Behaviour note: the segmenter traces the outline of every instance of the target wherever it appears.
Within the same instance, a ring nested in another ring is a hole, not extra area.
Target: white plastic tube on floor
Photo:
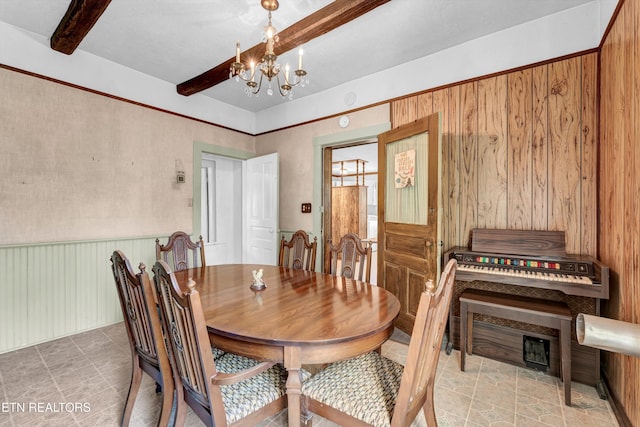
[[[576,329],[577,339],[579,344],[592,347],[636,357],[640,357],[640,325],[627,322],[580,313],[576,318]]]

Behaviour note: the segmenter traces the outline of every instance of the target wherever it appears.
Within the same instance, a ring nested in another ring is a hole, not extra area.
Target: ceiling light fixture
[[[282,83],[280,78],[281,66],[277,61],[277,56],[274,52],[274,46],[278,41],[278,36],[275,28],[271,22],[272,11],[277,10],[279,6],[278,0],[261,0],[261,4],[264,9],[268,11],[268,25],[264,28],[263,41],[266,45],[266,51],[260,62],[256,63],[251,59],[248,71],[245,66],[240,60],[240,43],[236,42],[236,58],[230,68],[230,78],[235,78],[236,82],[242,80],[246,83],[245,93],[250,97],[254,95],[258,96],[262,86],[263,78],[266,77],[268,82],[267,95],[273,95],[272,80],[275,78],[279,91],[282,97],[289,96],[289,99],[293,99],[293,87],[299,85],[302,87],[309,83],[307,73],[302,67],[302,61],[303,51],[301,48],[298,53],[298,68],[293,71],[294,76],[290,79],[290,68],[288,62],[284,68],[284,74]],[[257,70],[261,72],[256,76]]]

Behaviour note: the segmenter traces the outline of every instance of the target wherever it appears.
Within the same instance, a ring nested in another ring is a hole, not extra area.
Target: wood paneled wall
[[[638,142],[640,135],[640,37],[638,31],[640,19],[640,2],[636,0],[625,0],[602,46],[600,61],[601,78],[600,89],[600,196],[600,235],[599,250],[600,258],[611,267],[611,299],[604,304],[604,316],[640,325],[640,170],[640,146]],[[617,407],[623,408],[626,424],[640,427],[640,359],[613,353],[604,352],[605,379]]]
[[[492,228],[562,230],[566,232],[567,252],[595,255],[597,247],[597,93],[597,53],[590,53],[550,63],[460,84],[393,101],[391,105],[391,120],[394,128],[435,112],[442,112],[443,152],[443,167],[444,248],[466,245],[472,228]]]

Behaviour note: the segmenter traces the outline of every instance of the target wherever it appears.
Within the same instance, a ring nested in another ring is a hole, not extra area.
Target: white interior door
[[[279,215],[278,153],[271,154],[250,159],[244,163],[245,169],[244,190],[245,216],[245,243],[243,252],[244,256],[243,263],[276,265],[279,251]]]

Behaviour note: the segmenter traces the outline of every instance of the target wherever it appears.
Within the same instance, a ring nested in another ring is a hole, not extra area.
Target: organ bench
[[[561,372],[561,378],[564,384],[565,404],[571,407],[571,326],[572,316],[571,311],[565,303],[521,296],[510,295],[474,289],[467,289],[460,295],[460,365],[461,371],[465,371],[465,358],[467,351],[472,354],[473,315],[475,313],[504,318],[510,320],[539,325],[559,330]]]

